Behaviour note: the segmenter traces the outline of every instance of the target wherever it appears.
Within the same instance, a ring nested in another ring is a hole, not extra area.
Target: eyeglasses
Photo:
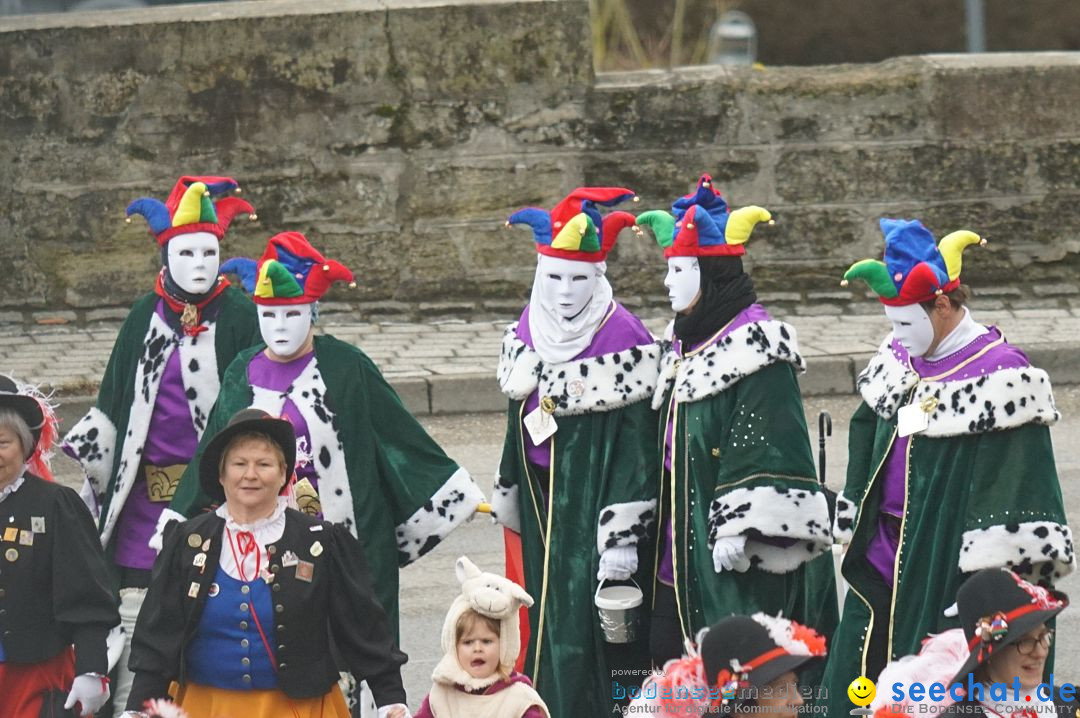
[[[1050,630],[1035,638],[1026,638],[1018,640],[1014,644],[1017,650],[1020,654],[1027,655],[1033,653],[1039,644],[1048,651],[1052,644],[1054,635],[1054,631]]]

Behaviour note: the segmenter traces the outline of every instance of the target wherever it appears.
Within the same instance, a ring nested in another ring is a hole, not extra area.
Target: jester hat
[[[865,259],[855,263],[845,273],[841,285],[846,287],[851,279],[863,279],[878,296],[880,302],[892,306],[904,306],[931,301],[937,296],[959,287],[963,249],[972,244],[985,245],[986,241],[973,232],[966,230],[952,232],[935,244],[932,234],[918,220],[882,219],[878,222],[885,237],[884,260]]]
[[[307,304],[317,301],[328,291],[334,281],[348,282],[350,287],[356,287],[353,273],[339,262],[324,257],[299,232],[284,232],[271,237],[261,258],[257,261],[246,258],[233,258],[221,265],[221,272],[238,274],[246,290],[252,293],[256,304],[273,306]]]
[[[672,211],[654,210],[637,215],[637,224],[650,227],[667,260],[672,257],[737,256],[745,254],[745,245],[756,223],[764,221],[772,223],[771,214],[763,208],[753,205],[730,211],[708,174],[703,173],[694,192],[677,199],[672,205]]]
[[[582,187],[576,189],[550,211],[534,207],[524,208],[510,215],[506,222],[507,227],[516,224],[528,224],[533,231],[537,249],[540,254],[572,260],[597,263],[604,261],[615,244],[619,231],[634,224],[634,216],[627,212],[617,211],[601,215],[596,205],[612,206],[628,200],[639,201],[633,190],[616,187]]]
[[[240,192],[236,182],[233,178],[208,176],[204,177],[184,176],[179,179],[165,203],[153,198],[146,197],[137,199],[128,205],[126,212],[129,223],[133,214],[139,214],[145,217],[159,246],[163,246],[172,238],[179,235],[206,232],[214,235],[220,242],[234,217],[241,212],[246,212],[252,220],[256,219],[253,207],[247,202],[236,197],[223,197],[215,203],[212,199],[232,190]]]

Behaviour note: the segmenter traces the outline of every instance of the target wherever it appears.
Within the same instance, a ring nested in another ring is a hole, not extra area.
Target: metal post
[[[968,53],[979,53],[986,52],[985,7],[985,0],[965,0],[967,47]]]

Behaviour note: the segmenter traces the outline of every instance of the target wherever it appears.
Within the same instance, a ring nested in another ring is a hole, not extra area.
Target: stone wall
[[[126,12],[11,18],[0,21],[0,249],[0,307],[9,318],[16,312],[84,318],[125,305],[150,286],[159,257],[140,220],[125,226],[122,210],[134,196],[165,196],[180,173],[235,175],[261,216],[257,225],[238,218],[223,253],[256,255],[272,232],[296,229],[358,272],[360,289],[334,291],[333,307],[387,314],[508,313],[526,297],[534,263],[530,233],[502,229],[504,216],[524,204],[551,205],[578,184],[626,184],[642,195],[636,209],[665,206],[704,170],[713,173],[733,204],[761,203],[777,213],[778,226],[756,232],[749,249],[758,287],[780,299],[851,299],[836,284],[848,262],[881,251],[876,217],[919,216],[939,235],[965,225],[990,237],[989,247],[967,253],[969,282],[1027,287],[1020,274],[1076,292],[1080,166],[1080,53],[900,58],[880,64],[736,71],[708,68],[593,75],[587,5],[583,0],[464,1],[410,0],[265,0]],[[637,305],[655,302],[663,269],[654,244],[625,232],[609,266],[616,289]]]

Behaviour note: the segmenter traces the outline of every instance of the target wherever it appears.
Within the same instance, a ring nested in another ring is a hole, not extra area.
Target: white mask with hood
[[[569,361],[586,349],[609,312],[613,295],[612,289],[605,275],[606,263],[571,260],[540,254],[530,299],[529,320],[530,333],[535,350],[546,363],[559,363]]]

